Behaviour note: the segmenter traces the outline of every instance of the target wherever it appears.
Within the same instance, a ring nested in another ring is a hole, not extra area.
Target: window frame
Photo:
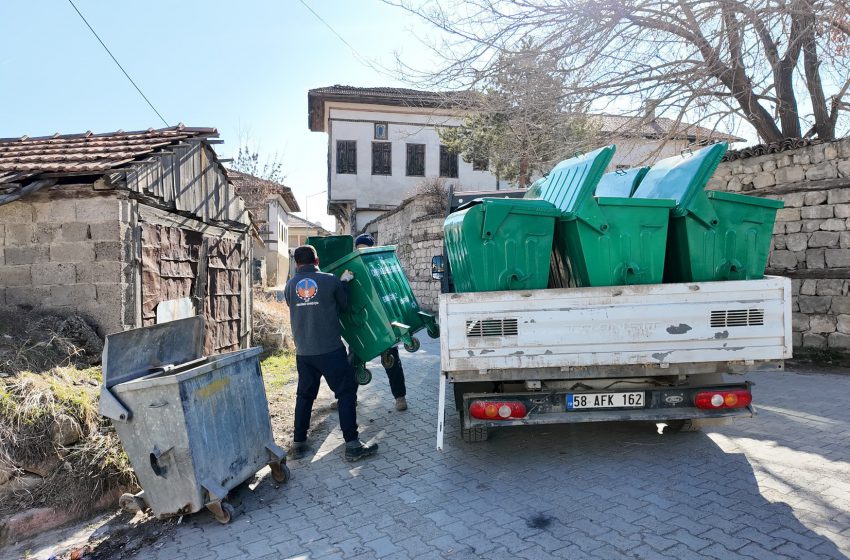
[[[336,140],[336,174],[357,174],[357,140]],[[350,157],[345,158],[348,164],[344,169],[342,165],[343,161],[341,157],[341,145],[346,145],[345,155],[351,154]]]
[[[371,175],[376,176],[392,176],[392,143],[387,141],[372,141],[372,156]],[[376,172],[376,147],[381,146],[381,150],[386,153],[386,172]]]
[[[406,143],[406,159],[405,172],[407,177],[425,177],[426,161],[426,144],[422,143]],[[421,173],[411,173],[411,154],[416,150],[421,148]]]
[[[459,176],[459,154],[453,153],[449,150],[447,146],[440,144],[439,173],[439,177],[442,178],[457,179]],[[452,176],[452,158],[453,160],[454,173]],[[444,169],[444,161],[446,165]]]

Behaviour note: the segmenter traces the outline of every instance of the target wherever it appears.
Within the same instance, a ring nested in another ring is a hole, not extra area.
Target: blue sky
[[[304,210],[306,196],[326,189],[326,136],[307,129],[307,89],[341,83],[360,86],[404,85],[394,76],[360,63],[355,55],[297,0],[267,1],[119,1],[75,0],[76,5],[170,125],[207,126],[217,127],[225,144],[216,147],[222,157],[233,157],[241,138],[249,138],[263,154],[279,154],[287,179]],[[123,75],[66,0],[32,0],[0,3],[0,137],[141,129],[164,126]],[[427,51],[412,34],[424,26],[402,11],[373,0],[305,0],[364,57],[394,68],[395,51],[414,63],[429,65]],[[309,198],[310,218],[332,229],[334,220],[324,214],[325,194]]]

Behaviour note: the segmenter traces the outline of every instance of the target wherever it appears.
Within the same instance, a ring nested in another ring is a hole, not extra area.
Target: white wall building
[[[455,191],[493,191],[511,187],[488,171],[486,162],[476,165],[466,162],[456,154],[450,154],[440,143],[438,129],[461,125],[464,114],[452,100],[464,93],[441,93],[395,88],[361,88],[340,85],[309,90],[308,95],[308,122],[311,130],[328,133],[328,213],[336,217],[338,233],[358,233],[368,223],[414,194],[416,186],[425,179],[440,178]],[[629,167],[678,153],[694,143],[722,140],[736,141],[741,139],[713,133],[708,129],[683,123],[674,131],[675,121],[648,114],[641,118],[599,115],[600,145],[613,142],[618,148],[611,168]]]

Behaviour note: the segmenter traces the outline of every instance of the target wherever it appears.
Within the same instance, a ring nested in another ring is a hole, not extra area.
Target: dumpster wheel
[[[359,385],[366,385],[372,381],[372,375],[370,370],[365,367],[360,367],[355,371],[356,380]]]
[[[440,334],[440,327],[436,323],[432,323],[427,326],[427,333],[430,338],[434,339],[439,338]]]
[[[410,344],[406,342],[403,344],[405,350],[410,353],[413,353],[419,350],[420,346],[420,342],[417,337],[412,337]]]
[[[223,501],[215,501],[206,505],[207,509],[212,513],[217,521],[222,524],[228,524],[235,514],[235,508],[230,504]]]
[[[385,351],[385,352],[381,354],[381,365],[386,369],[390,369],[394,367],[396,363],[396,359],[394,355],[389,351]]]
[[[289,468],[283,460],[279,462],[271,463],[269,465],[271,469],[272,476],[276,482],[283,484],[287,483],[291,478],[291,472]]]

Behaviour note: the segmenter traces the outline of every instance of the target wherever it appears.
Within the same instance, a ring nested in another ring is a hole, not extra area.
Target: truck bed
[[[670,375],[683,368],[689,373],[743,371],[766,367],[781,367],[781,361],[791,357],[791,280],[780,277],[768,277],[758,280],[450,294],[440,295],[441,353],[442,370],[453,381],[470,381],[478,378],[523,379],[534,369],[534,379],[646,375],[653,370],[664,369]]]

